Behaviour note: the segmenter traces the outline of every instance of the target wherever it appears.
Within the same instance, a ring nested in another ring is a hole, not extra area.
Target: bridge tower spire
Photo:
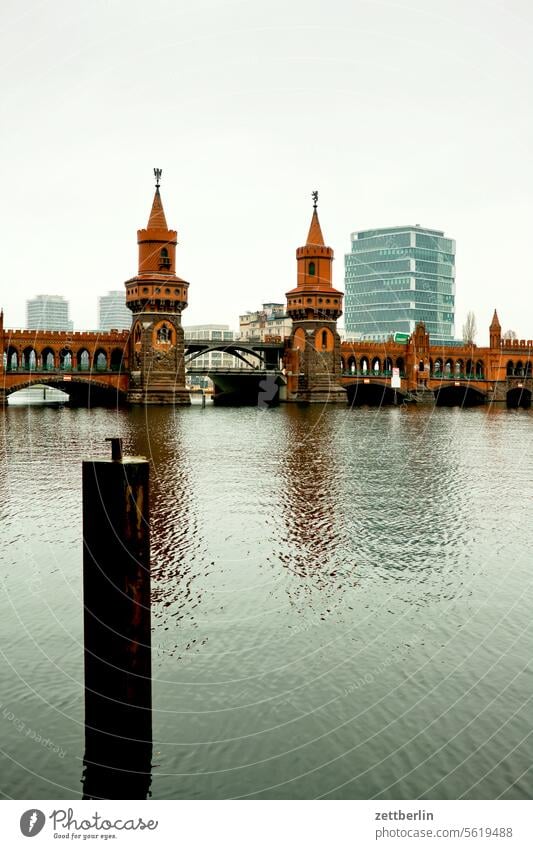
[[[346,392],[337,382],[340,375],[340,339],[337,329],[337,320],[342,314],[343,293],[333,287],[332,280],[333,249],[325,244],[317,212],[318,192],[312,192],[313,211],[306,244],[296,249],[297,269],[297,285],[287,293],[287,312],[293,323],[290,340],[288,393],[293,399],[311,402],[346,402]]]
[[[501,326],[498,317],[496,309],[495,309],[492,321],[489,330],[490,348],[500,348],[501,342]]]
[[[188,283],[176,275],[175,269],[177,238],[177,231],[168,228],[160,192],[161,170],[156,168],[154,174],[156,181],[155,192],[147,226],[136,233],[139,250],[137,275],[126,281],[126,304],[132,312],[131,345],[132,380],[128,398],[131,403],[150,404],[190,404],[190,397],[185,387],[184,344],[184,334],[181,325],[181,313],[187,307]]]

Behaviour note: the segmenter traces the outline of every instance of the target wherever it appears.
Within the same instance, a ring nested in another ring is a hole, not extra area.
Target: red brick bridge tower
[[[168,229],[160,193],[161,169],[153,169],[156,180],[156,189],[151,211],[146,229],[139,230],[137,234],[139,249],[138,275],[126,281],[126,304],[132,312],[131,347],[131,379],[128,400],[134,404],[159,404],[190,405],[190,397],[185,387],[184,334],[181,324],[181,314],[187,305],[188,283],[175,274],[175,259],[177,240],[177,231]]]
[[[340,338],[337,331],[337,320],[342,314],[343,293],[332,287],[332,266],[334,255],[333,249],[325,245],[317,213],[318,192],[314,191],[313,196],[313,213],[306,244],[296,250],[297,266],[297,286],[287,293],[287,312],[293,323],[288,352],[285,357],[288,374],[288,399],[309,402],[346,402],[346,392],[339,384],[341,367]]]

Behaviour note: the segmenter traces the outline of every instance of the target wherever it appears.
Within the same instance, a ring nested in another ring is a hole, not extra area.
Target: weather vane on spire
[[[162,169],[158,168],[154,168],[154,175],[156,179],[156,188],[159,188],[160,184],[160,181],[162,173]]]
[[[313,206],[315,213],[317,209],[318,199],[318,191],[316,190],[312,192]]]

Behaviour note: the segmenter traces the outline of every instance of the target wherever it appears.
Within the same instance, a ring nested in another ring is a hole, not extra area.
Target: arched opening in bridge
[[[72,353],[69,348],[63,348],[59,353],[59,357],[60,369],[64,370],[68,370],[72,369],[73,364],[73,360]]]
[[[96,371],[102,371],[107,369],[107,355],[106,351],[102,349],[98,349],[95,353],[94,358],[94,363]]]
[[[464,362],[462,359],[458,359],[455,363],[455,377],[457,378],[461,378],[464,374]]]
[[[375,356],[372,362],[372,370],[375,374],[379,374],[381,370],[381,365],[380,358]]]
[[[514,362],[510,360],[508,360],[506,368],[506,372],[507,376],[512,376],[514,373]]]
[[[50,348],[44,348],[41,354],[41,362],[43,370],[48,371],[55,369],[55,356],[54,351]]]
[[[37,358],[35,350],[32,346],[28,346],[23,350],[22,359],[22,363],[24,370],[29,371],[35,371],[37,364]]]
[[[392,370],[392,360],[390,357],[386,357],[384,361],[383,366],[384,373],[388,375],[391,374]]]
[[[444,374],[447,376],[451,376],[453,371],[453,361],[450,357],[445,361],[444,368]]]
[[[514,372],[515,377],[516,376],[523,376],[524,372],[524,369],[522,360],[519,360],[516,365]]]
[[[13,371],[18,369],[19,363],[19,358],[17,349],[12,346],[8,346],[6,351],[5,356],[4,368],[8,371]]]
[[[39,407],[44,406],[59,407],[69,402],[69,398],[68,394],[59,389],[46,384],[34,383],[10,393],[8,397],[8,404],[15,406],[24,406],[29,405]]]
[[[532,394],[530,390],[524,387],[515,387],[507,392],[506,399],[507,408],[515,409],[519,408],[528,409],[531,407],[531,402]]]
[[[443,366],[443,362],[441,358],[437,358],[435,361],[434,365],[433,374],[435,378],[438,378],[442,377]]]
[[[442,386],[436,390],[436,406],[453,406],[470,407],[484,404],[486,399],[485,395],[478,390],[468,385],[464,384],[459,386],[447,385],[449,386]]]
[[[399,368],[401,377],[402,376],[404,376],[405,366],[403,357],[398,357],[396,360],[396,367]]]
[[[528,360],[525,366],[524,373],[526,377],[531,377],[532,369],[531,362],[532,361]]]
[[[366,357],[362,357],[360,361],[360,371],[364,373],[368,372],[368,367],[369,365],[368,360]]]
[[[349,406],[361,406],[366,405],[375,407],[395,405],[401,403],[404,398],[404,394],[397,391],[396,392],[387,385],[379,383],[365,383],[359,381],[349,384],[345,387],[347,392],[347,399]]]
[[[466,365],[466,377],[470,380],[473,376],[474,378],[473,361],[470,359],[468,359]]]
[[[115,371],[119,371],[121,369],[123,360],[123,353],[122,349],[116,348],[112,350],[111,357],[111,369]]]
[[[484,374],[484,366],[483,361],[479,360],[476,363],[476,378],[481,379],[483,378]]]
[[[83,371],[90,371],[90,357],[89,353],[87,349],[82,349],[78,351],[77,360],[77,364],[78,370]]]
[[[356,360],[354,356],[350,356],[349,360],[348,361],[348,370],[351,374],[356,372]]]

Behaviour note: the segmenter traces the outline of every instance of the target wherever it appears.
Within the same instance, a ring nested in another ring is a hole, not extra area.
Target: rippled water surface
[[[108,453],[104,437],[122,434],[128,451],[152,459],[154,741],[153,797],[164,798],[370,798],[523,798],[531,796],[533,610],[531,542],[532,413],[524,411],[473,409],[313,409],[290,405],[271,410],[206,408],[133,410],[8,408],[0,417],[0,518],[2,613],[0,620],[0,791],[14,798],[80,797],[83,753],[83,648],[81,582],[81,460]]]

